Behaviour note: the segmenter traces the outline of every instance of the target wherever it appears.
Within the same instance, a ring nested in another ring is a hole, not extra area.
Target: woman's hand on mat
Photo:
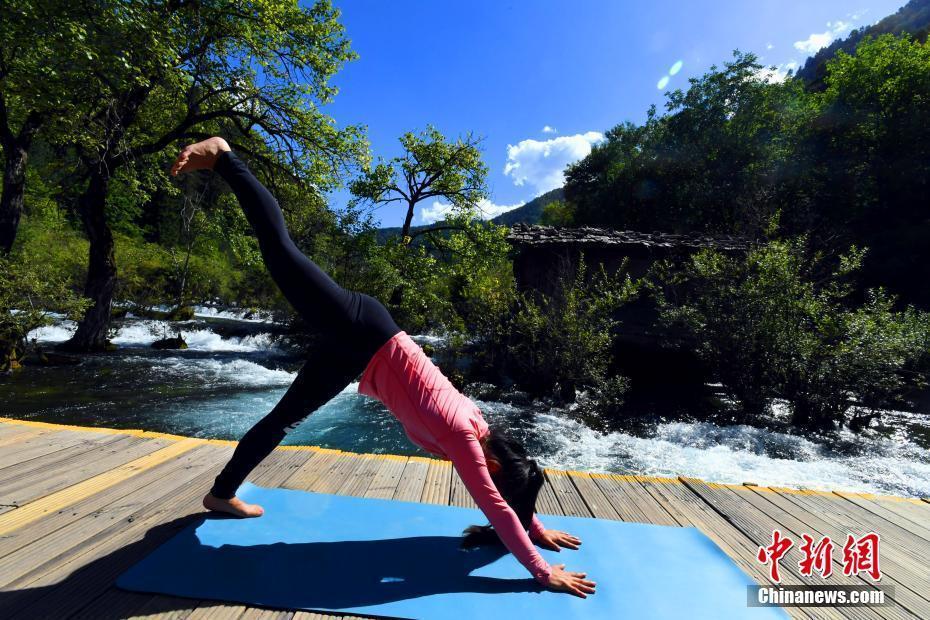
[[[223,138],[213,137],[206,140],[185,147],[178,156],[171,169],[171,174],[175,176],[179,174],[201,169],[212,169],[216,160],[222,152],[232,150]]]
[[[595,594],[596,583],[585,579],[587,573],[564,571],[565,564],[551,566],[551,573],[549,579],[549,587],[554,590],[565,592],[584,598],[589,594]]]
[[[560,551],[561,547],[577,550],[581,544],[581,540],[573,535],[560,531],[547,529],[540,534],[536,542],[542,547],[549,550]]]

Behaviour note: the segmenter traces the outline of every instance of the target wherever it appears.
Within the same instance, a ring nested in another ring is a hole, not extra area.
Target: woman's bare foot
[[[236,497],[227,500],[214,497],[212,494],[207,494],[203,500],[203,505],[207,510],[222,512],[245,518],[252,517],[259,517],[263,515],[263,509],[260,505],[246,503]]]
[[[171,173],[174,177],[179,174],[201,169],[212,169],[216,160],[222,152],[231,150],[227,142],[221,137],[212,137],[208,139],[188,146],[183,149],[172,166]]]

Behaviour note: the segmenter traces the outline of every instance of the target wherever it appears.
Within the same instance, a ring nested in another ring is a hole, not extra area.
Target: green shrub
[[[88,254],[88,242],[80,232],[63,216],[56,207],[40,211],[33,209],[33,214],[23,217],[20,224],[13,253],[18,260],[41,266],[43,272],[52,280],[64,283],[75,291],[83,291]]]
[[[930,336],[930,315],[909,308],[895,312],[894,299],[879,289],[869,291],[864,302],[857,303],[851,298],[853,277],[859,272],[865,251],[853,248],[828,270],[821,255],[808,256],[805,237],[789,240],[775,240],[751,249],[743,259],[708,250],[698,252],[670,284],[684,285],[685,294],[674,304],[660,297],[661,315],[665,325],[684,327],[696,343],[698,351],[745,414],[752,416],[768,412],[775,397],[787,399],[795,425],[824,428],[873,414],[875,409],[896,402],[906,387],[904,373],[926,355]]]
[[[557,200],[547,204],[543,207],[540,219],[540,224],[559,227],[572,226],[575,221],[575,206],[563,200]]]
[[[590,278],[582,255],[575,273],[560,278],[560,293],[554,296],[522,292],[516,295],[513,309],[499,316],[496,324],[488,332],[488,349],[496,352],[496,365],[512,378],[518,387],[534,395],[554,397],[564,402],[575,401],[576,390],[587,391],[588,412],[619,405],[627,385],[625,379],[610,376],[614,331],[618,324],[614,316],[617,309],[635,295],[637,287],[627,276],[620,276],[622,269],[611,275],[601,266]]]
[[[448,329],[471,334],[484,332],[488,318],[499,316],[510,308],[514,299],[515,287],[512,264],[509,256],[511,247],[506,238],[510,228],[483,221],[470,220],[452,216],[445,221],[462,225],[463,229],[453,232],[441,242],[447,257],[441,262],[447,297],[454,313],[446,325]]]
[[[429,253],[424,246],[406,245],[397,240],[391,239],[382,248],[385,260],[391,267],[385,274],[386,278],[382,286],[389,291],[386,297],[388,306],[396,321],[411,333],[427,331],[436,327],[454,323],[454,311],[449,300],[440,261]]]
[[[48,272],[43,264],[27,260],[18,255],[0,258],[0,370],[9,370],[17,367],[25,351],[27,334],[32,330],[53,323],[45,311],[53,311],[65,314],[75,320],[89,306],[90,301],[75,294],[66,278]]]
[[[243,306],[277,307],[282,304],[280,294],[268,275],[260,258],[253,256],[251,239],[237,239],[236,247],[219,247],[216,242],[203,243],[190,255],[182,305],[195,304],[218,299],[223,303]],[[139,237],[116,231],[114,235],[117,270],[117,281],[114,299],[146,309],[163,304],[173,306],[177,304],[180,278],[186,256],[185,248],[149,242]],[[89,246],[80,231],[54,208],[39,210],[34,208],[31,215],[23,218],[15,248],[17,257],[27,257],[30,263],[41,266],[48,277],[76,292],[83,291]]]
[[[159,245],[115,233],[115,250],[117,270],[117,282],[114,299],[121,302],[127,302],[145,309],[170,302],[174,297],[171,293],[171,256],[170,251]]]

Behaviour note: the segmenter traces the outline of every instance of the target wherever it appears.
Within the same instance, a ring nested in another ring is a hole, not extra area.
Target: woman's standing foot
[[[223,512],[244,518],[261,517],[264,511],[260,505],[254,504],[249,504],[236,497],[229,499],[223,499],[215,497],[211,494],[207,494],[203,500],[203,506],[210,511]]]

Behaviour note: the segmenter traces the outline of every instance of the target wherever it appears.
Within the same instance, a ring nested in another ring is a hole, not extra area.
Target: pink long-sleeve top
[[[522,563],[538,582],[548,585],[551,568],[536,549],[530,538],[538,539],[544,528],[534,514],[528,536],[514,511],[500,494],[490,475],[480,441],[490,433],[478,407],[456,389],[405,331],[400,331],[381,346],[368,363],[359,383],[358,392],[380,400],[401,423],[409,439],[427,451],[450,460],[470,493],[510,552]]]

